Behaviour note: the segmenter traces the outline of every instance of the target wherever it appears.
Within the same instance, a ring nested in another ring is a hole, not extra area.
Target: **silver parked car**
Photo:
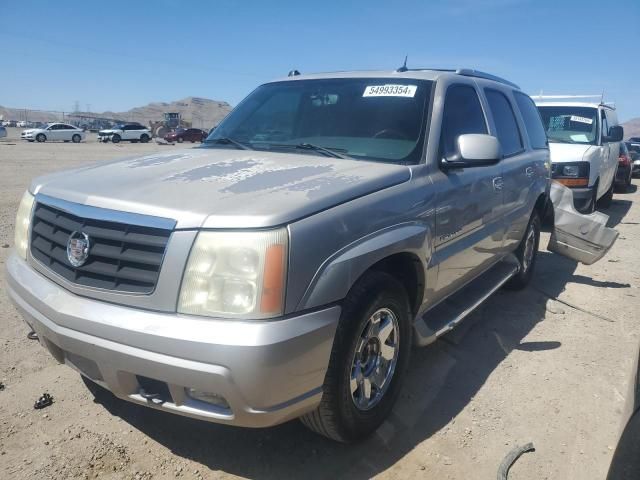
[[[7,261],[8,293],[50,354],[124,400],[173,413],[237,426],[264,427],[300,417],[309,428],[338,441],[355,441],[373,432],[389,413],[399,393],[413,345],[427,345],[452,328],[500,286],[516,289],[526,286],[535,268],[541,220],[547,207],[550,187],[550,160],[545,132],[533,101],[511,82],[471,70],[405,70],[294,76],[260,86],[215,128],[201,148],[124,160],[38,178],[24,195],[17,215],[15,250]]]

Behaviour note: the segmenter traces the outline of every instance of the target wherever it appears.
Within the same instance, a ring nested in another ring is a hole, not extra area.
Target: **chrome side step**
[[[502,260],[449,297],[428,310],[414,322],[414,341],[417,346],[426,346],[433,342],[440,336],[451,330],[490,296],[503,286],[513,276],[519,271],[519,265],[515,256],[511,255]]]

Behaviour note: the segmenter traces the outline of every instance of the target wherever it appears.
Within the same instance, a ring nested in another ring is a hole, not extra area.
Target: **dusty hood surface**
[[[564,162],[581,161],[589,149],[593,147],[593,145],[585,144],[572,144],[549,142],[550,155],[551,161],[555,163]]]
[[[177,220],[177,228],[258,228],[285,224],[360,196],[407,181],[411,174],[410,169],[405,166],[341,159],[327,158],[314,155],[219,149],[198,148],[187,150],[146,156],[99,164],[37,178],[31,185],[31,191],[73,202],[97,207],[171,218]]]

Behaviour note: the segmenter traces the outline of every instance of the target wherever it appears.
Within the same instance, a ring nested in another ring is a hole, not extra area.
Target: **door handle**
[[[501,177],[494,177],[492,181],[494,190],[497,191],[501,191],[503,188],[503,178]]]
[[[526,167],[525,171],[525,175],[528,177],[532,177],[534,174],[534,169],[531,167]]]

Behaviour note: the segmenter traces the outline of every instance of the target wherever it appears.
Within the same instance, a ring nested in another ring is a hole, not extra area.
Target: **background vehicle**
[[[620,149],[618,165],[615,178],[615,186],[621,191],[625,193],[632,183],[632,172],[633,166],[631,156],[624,141],[620,145]]]
[[[181,143],[185,141],[189,141],[193,143],[198,142],[203,142],[206,138],[208,134],[200,129],[192,128],[184,129],[180,128],[176,130],[168,133],[164,136],[164,140],[168,142],[176,142]]]
[[[29,126],[28,122],[26,121],[20,121],[15,125],[19,128],[25,128]]]
[[[164,115],[164,120],[162,121],[150,122],[150,128],[154,137],[163,138],[172,130],[179,128],[191,128],[191,123],[182,119],[181,113],[177,112],[167,112],[162,115]]]
[[[618,124],[615,110],[610,104],[556,100],[555,97],[535,97],[548,137],[552,163],[552,178],[573,189],[575,209],[585,214],[594,211],[597,205],[606,209],[612,200],[615,176],[618,163],[620,141],[622,140],[623,130]]]
[[[120,124],[113,127],[114,128],[100,130],[98,133],[98,140],[104,142],[111,140],[114,143],[118,143],[121,141],[129,141],[133,143],[139,142],[146,143],[151,139],[151,131],[147,128],[139,124],[133,123],[128,124]]]
[[[31,142],[35,141],[39,142],[52,141],[61,141],[78,143],[85,139],[85,132],[82,130],[72,125],[61,123],[52,123],[43,128],[26,129],[21,132],[21,139],[30,141]]]
[[[0,138],[3,138],[7,136],[7,131],[5,127],[4,126],[0,126]]]
[[[632,165],[632,176],[640,176],[640,142],[628,141],[625,144],[629,153],[631,159]]]
[[[535,103],[513,83],[481,72],[463,69],[454,71],[410,70],[296,76],[259,86],[217,127],[201,148],[104,164],[65,175],[39,177],[23,197],[16,222],[16,248],[7,261],[9,296],[57,359],[74,364],[85,377],[131,402],[210,421],[257,428],[300,417],[310,429],[338,441],[356,441],[373,432],[386,419],[398,397],[413,344],[426,346],[451,329],[499,288],[520,289],[529,283],[536,263],[541,219],[550,196],[550,162],[546,136]],[[90,197],[92,204],[76,203]]]

